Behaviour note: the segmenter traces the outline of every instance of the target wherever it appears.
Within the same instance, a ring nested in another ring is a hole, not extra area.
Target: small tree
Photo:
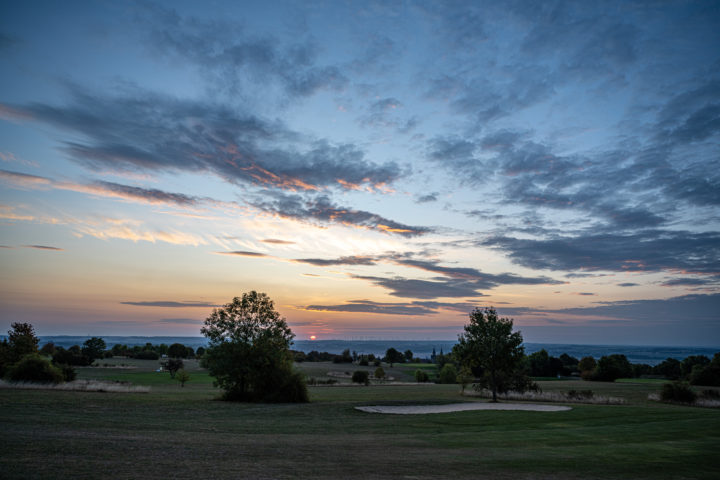
[[[182,388],[186,382],[190,380],[190,376],[188,372],[183,369],[179,369],[175,375],[175,380],[179,381],[181,385]]]
[[[184,368],[184,364],[182,359],[176,358],[168,358],[165,362],[161,362],[161,366],[170,373],[170,378],[175,378],[176,373],[180,370]]]
[[[90,365],[96,359],[103,357],[104,352],[106,348],[106,343],[102,338],[96,337],[92,337],[84,342],[83,346],[81,350],[84,356],[88,357]]]
[[[187,358],[188,354],[187,348],[183,344],[177,343],[173,343],[168,347],[167,356],[174,358]]]
[[[404,358],[405,358],[403,354],[394,348],[390,347],[392,348],[387,349],[385,357],[385,361],[390,364],[390,366],[392,369],[393,363],[399,363],[403,362]]]
[[[404,352],[405,361],[408,362],[412,362],[413,358],[413,352],[409,349]]]
[[[492,392],[492,401],[497,403],[497,392],[512,389],[523,390],[531,383],[520,370],[524,355],[523,340],[520,332],[513,332],[513,320],[506,318],[499,318],[494,308],[487,308],[483,310],[475,309],[470,315],[470,323],[464,326],[464,333],[459,336],[459,340],[453,350],[455,357],[461,360],[461,364],[472,368],[476,368],[482,372],[482,377],[478,387],[489,387]]]
[[[369,385],[369,375],[367,371],[361,370],[359,370],[352,373],[352,382],[360,384]]]
[[[374,377],[379,380],[383,380],[384,379],[386,374],[385,373],[384,369],[381,367],[377,367],[374,373]]]
[[[14,363],[18,361],[26,355],[37,353],[38,349],[39,340],[35,333],[33,326],[28,323],[16,323],[11,323],[11,330],[8,331],[9,363]]]
[[[418,369],[417,369],[414,374],[414,375],[416,382],[420,383],[424,383],[429,381],[429,377],[427,373],[422,370]]]

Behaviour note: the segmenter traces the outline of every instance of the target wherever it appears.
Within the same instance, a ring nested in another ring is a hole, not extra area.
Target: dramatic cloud
[[[434,311],[424,307],[398,303],[379,303],[367,300],[351,300],[349,303],[341,305],[309,305],[303,308],[307,310],[322,311],[362,313],[369,313],[393,315],[426,315],[434,313]]]
[[[406,298],[430,299],[439,298],[478,297],[484,295],[478,291],[480,287],[473,282],[437,277],[431,280],[410,279],[402,277],[387,278],[371,276],[362,276],[356,275],[351,278],[355,278],[369,281],[374,284],[390,290],[389,295]]]
[[[395,234],[407,237],[414,237],[431,232],[432,228],[405,225],[370,212],[342,207],[335,204],[325,195],[306,197],[278,192],[265,192],[264,196],[249,203],[259,209],[286,218],[290,218],[302,221],[317,221],[325,223],[334,223],[361,228],[365,228],[391,234]]]
[[[546,277],[524,277],[508,273],[500,274],[490,274],[482,272],[477,269],[465,267],[446,267],[440,266],[437,262],[424,260],[417,260],[406,258],[396,258],[395,263],[402,265],[417,268],[426,271],[443,275],[449,278],[471,282],[476,285],[476,288],[487,289],[500,285],[511,284],[534,285],[545,284],[549,285],[566,283]]]
[[[173,301],[122,301],[121,304],[127,305],[149,307],[179,308],[185,308],[189,307],[194,308],[196,307],[211,308],[219,307],[219,305],[196,301],[185,301],[181,302]]]
[[[375,265],[377,262],[377,258],[372,256],[348,256],[346,257],[341,257],[333,259],[306,258],[302,259],[293,259],[294,262],[308,264],[316,266],[325,266],[348,265]]]
[[[602,234],[571,237],[559,237],[535,240],[501,236],[491,237],[478,243],[495,248],[507,254],[512,261],[529,268],[574,271],[580,270],[635,271],[646,271],[650,272],[667,270],[710,274],[720,272],[720,234],[715,232],[699,233],[676,231],[650,231],[634,234]]]
[[[349,188],[379,188],[398,179],[402,172],[395,162],[378,165],[367,161],[363,152],[351,144],[331,144],[325,141],[308,138],[290,130],[279,121],[271,121],[218,104],[176,99],[148,92],[131,90],[123,97],[93,96],[74,88],[69,105],[57,106],[37,103],[13,108],[37,121],[56,126],[86,139],[65,141],[63,149],[70,158],[93,169],[109,169],[113,171],[166,171],[211,172],[232,183],[255,185],[291,190],[317,190],[328,187]]]

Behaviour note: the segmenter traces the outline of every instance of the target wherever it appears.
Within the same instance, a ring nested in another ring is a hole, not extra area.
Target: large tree
[[[480,374],[479,387],[488,388],[492,391],[492,400],[496,403],[498,391],[503,392],[510,389],[521,390],[526,389],[530,381],[521,370],[524,354],[523,339],[520,332],[513,332],[513,319],[499,318],[494,308],[476,309],[470,313],[470,322],[464,326],[464,333],[459,336],[458,342],[455,346],[453,352],[463,365]]]
[[[303,402],[308,400],[307,390],[302,376],[293,370],[290,346],[294,335],[286,322],[274,308],[273,302],[266,294],[252,291],[235,298],[223,307],[214,310],[200,330],[209,340],[209,345],[201,362],[216,379],[215,384],[225,389],[225,398],[229,400],[255,401]]]

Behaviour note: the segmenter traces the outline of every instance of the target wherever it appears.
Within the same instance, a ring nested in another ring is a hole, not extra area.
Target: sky
[[[198,335],[203,321],[216,308],[251,290],[268,293],[299,339],[456,339],[474,308],[495,307],[501,317],[510,317],[527,342],[707,346],[720,346],[720,3],[712,1],[582,2],[317,1],[273,2],[29,1],[0,2],[0,327],[29,321],[40,335]]]

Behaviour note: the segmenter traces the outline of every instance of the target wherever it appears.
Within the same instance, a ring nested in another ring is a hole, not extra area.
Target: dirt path
[[[564,406],[532,404],[510,403],[491,403],[467,402],[462,403],[439,405],[420,405],[398,406],[366,406],[354,407],[358,410],[369,413],[398,414],[421,414],[444,413],[475,410],[498,410],[521,411],[539,411],[544,412],[567,411],[572,409],[570,407]]]

